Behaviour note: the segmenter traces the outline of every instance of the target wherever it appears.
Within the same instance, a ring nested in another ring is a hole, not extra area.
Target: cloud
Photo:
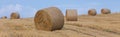
[[[23,10],[22,9],[22,6],[18,4],[14,5],[11,5],[5,6],[0,9],[0,14],[8,12],[19,11]]]
[[[0,16],[10,16],[11,12],[15,12],[16,11],[20,13],[21,17],[30,17],[34,16],[34,15],[36,11],[36,9],[30,6],[26,6],[18,4],[9,4],[11,5],[7,5],[5,6],[0,8]]]

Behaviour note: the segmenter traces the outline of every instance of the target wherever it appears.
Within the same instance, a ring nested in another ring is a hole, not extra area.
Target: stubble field
[[[82,15],[78,16],[78,21],[66,21],[65,19],[65,23],[63,28],[62,29],[62,30],[49,31],[37,30],[36,29],[34,23],[34,18],[28,18],[14,19],[10,20],[12,19],[0,19],[0,37],[120,37],[120,13],[114,13],[112,14],[101,14],[94,16]]]

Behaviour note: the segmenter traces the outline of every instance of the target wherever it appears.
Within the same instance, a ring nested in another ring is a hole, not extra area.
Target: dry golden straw
[[[102,14],[110,14],[112,12],[110,10],[106,8],[102,8],[101,11]]]
[[[44,30],[48,31],[59,30],[63,27],[64,23],[64,16],[60,10],[61,9],[59,9],[55,7],[48,7],[50,8],[46,8],[38,11],[37,12],[34,18],[35,25],[38,30]]]
[[[14,12],[12,13],[11,14],[11,19],[19,19],[20,17],[19,13],[15,12]]]
[[[7,19],[7,16],[3,16],[3,17],[0,18],[2,19]]]
[[[88,15],[95,16],[97,13],[95,9],[92,9],[88,10]]]
[[[66,12],[66,20],[69,21],[77,21],[77,15],[78,17],[77,10],[73,9],[67,9]]]

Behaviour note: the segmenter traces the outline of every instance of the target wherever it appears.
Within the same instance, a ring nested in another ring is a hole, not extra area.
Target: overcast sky
[[[103,8],[107,8],[111,10],[113,12],[120,12],[120,0],[0,0],[0,18],[1,16],[5,16],[9,17],[11,12],[17,11],[18,12],[19,12],[22,18],[29,17],[34,17],[34,16],[36,12],[37,11],[41,9],[49,7],[54,6],[58,7],[63,13],[64,14],[65,14],[65,10],[68,9],[77,9],[78,10],[78,14],[80,15],[83,14],[87,14],[87,12],[89,9],[93,9],[93,8],[97,10],[97,13],[100,13],[100,9]]]

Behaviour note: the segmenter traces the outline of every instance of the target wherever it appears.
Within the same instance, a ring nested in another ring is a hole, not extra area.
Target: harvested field
[[[12,19],[14,20],[6,19],[0,19],[0,37],[120,37],[120,13],[115,13],[113,14],[108,14],[104,15],[100,14],[95,16],[91,16],[85,15],[78,16],[78,21],[65,21],[64,28],[63,26],[62,30],[49,31],[37,30],[36,29],[34,23],[34,18],[30,18],[18,19]]]

